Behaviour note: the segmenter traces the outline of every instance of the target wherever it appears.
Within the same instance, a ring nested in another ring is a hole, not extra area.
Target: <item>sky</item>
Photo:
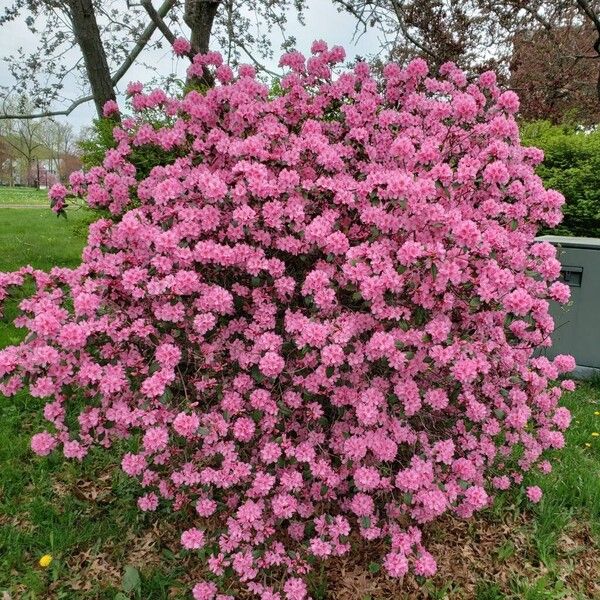
[[[290,14],[286,33],[296,38],[298,50],[308,54],[312,40],[322,39],[333,45],[343,45],[349,57],[371,55],[379,46],[376,32],[370,31],[357,40],[353,40],[355,22],[350,15],[338,13],[331,3],[323,0],[309,0],[304,28],[298,21],[294,14]],[[23,18],[12,22],[0,27],[0,82],[0,86],[9,86],[13,84],[5,59],[15,52],[19,47],[30,48],[36,45],[35,37],[28,30]],[[156,65],[158,75],[166,76],[174,71],[183,77],[187,61],[186,59],[175,60],[169,48],[165,48],[142,54],[143,60]],[[90,124],[95,115],[94,104],[90,102],[75,109],[65,120],[72,124],[75,130]],[[129,81],[149,81],[154,75],[141,65],[134,65],[121,81],[119,88],[124,89]],[[63,91],[64,96],[70,100],[78,98],[82,93],[76,82],[70,82]],[[0,15],[11,4],[13,0],[0,0]],[[278,71],[275,59],[272,64],[266,63],[268,68]],[[273,39],[273,46],[276,50],[279,46],[280,39]],[[160,32],[155,32],[154,36],[159,36]],[[54,108],[64,108],[57,104]],[[64,106],[70,103],[67,99]]]

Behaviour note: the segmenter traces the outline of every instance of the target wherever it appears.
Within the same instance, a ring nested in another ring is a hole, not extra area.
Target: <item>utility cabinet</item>
[[[574,376],[582,378],[589,378],[600,375],[600,238],[592,238],[557,236],[546,235],[536,240],[549,242],[558,248],[557,257],[561,263],[561,281],[570,286],[571,298],[569,305],[562,305],[551,301],[551,311],[555,324],[555,329],[552,336],[553,346],[544,350],[545,354],[551,357],[561,354],[569,354],[574,356],[577,366]]]

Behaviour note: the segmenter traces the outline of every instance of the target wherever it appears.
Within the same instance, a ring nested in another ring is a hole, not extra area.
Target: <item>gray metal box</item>
[[[600,239],[596,238],[568,237],[547,235],[539,237],[537,241],[547,241],[558,247],[557,256],[561,263],[561,280],[570,286],[571,302],[566,306],[551,302],[551,313],[555,322],[555,330],[552,336],[553,346],[544,352],[549,356],[560,354],[569,354],[575,357],[577,365],[575,375],[586,379],[600,373]]]

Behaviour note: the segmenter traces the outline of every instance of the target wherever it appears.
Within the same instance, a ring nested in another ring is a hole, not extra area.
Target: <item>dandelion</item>
[[[53,558],[51,554],[44,554],[39,560],[39,564],[42,568],[46,568],[49,567],[52,562]]]
[[[591,435],[592,437],[596,437],[600,436],[600,433],[598,432],[592,432]]]
[[[600,416],[600,411],[594,411],[594,415],[598,416],[599,414]]]
[[[589,448],[590,446],[591,448],[591,444],[589,443],[585,443],[585,447]]]

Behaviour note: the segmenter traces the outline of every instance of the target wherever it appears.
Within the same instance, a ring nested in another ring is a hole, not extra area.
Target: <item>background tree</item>
[[[340,10],[350,12],[357,20],[356,36],[373,27],[381,32],[381,45],[376,56],[381,60],[393,59],[402,61],[417,54],[426,59],[434,67],[451,60],[472,73],[494,67],[503,77],[505,82],[522,93],[523,110],[527,113],[529,101],[535,106],[536,116],[545,110],[556,111],[564,104],[564,112],[578,105],[582,114],[598,110],[600,94],[600,2],[585,0],[466,0],[459,2],[452,0],[333,0]],[[530,58],[533,44],[539,61]],[[557,96],[563,99],[562,104],[555,101]],[[512,72],[517,65],[518,77]]]
[[[44,146],[44,130],[48,125],[47,120],[13,119],[0,120],[0,135],[7,151],[17,165],[17,169],[22,179],[26,180],[28,185],[36,185],[35,162],[39,157],[39,152]],[[25,113],[31,109],[31,104],[23,96],[13,108],[14,112]]]
[[[600,119],[600,105],[596,91],[597,75],[590,60],[580,58],[585,56],[595,39],[594,30],[588,25],[572,27],[566,24],[562,29],[556,29],[550,37],[545,30],[526,30],[514,37],[514,48],[510,63],[510,85],[517,90],[522,99],[521,118],[529,121],[546,119],[556,123],[566,120],[590,123],[597,123]]]
[[[14,168],[13,161],[14,163],[13,155],[7,143],[0,137],[0,184],[6,184],[12,186],[14,183]]]
[[[11,89],[5,89],[5,99],[14,94],[28,94],[36,110],[27,114],[11,114],[5,107],[0,118],[68,115],[80,104],[93,100],[100,116],[105,101],[115,98],[117,86],[134,62],[141,62],[143,51],[163,45],[165,33],[169,42],[180,31],[189,38],[197,51],[207,52],[213,38],[214,48],[223,50],[229,63],[236,63],[243,57],[262,67],[262,61],[271,56],[273,28],[279,28],[286,48],[296,41],[285,35],[284,29],[290,9],[295,8],[300,20],[307,0],[260,0],[250,6],[241,0],[166,0],[157,8],[148,0],[135,4],[119,0],[14,0],[0,18],[0,26],[21,17],[39,40],[38,46],[29,52],[22,48],[15,54],[5,58],[15,83]],[[81,97],[69,100],[64,99],[63,92],[67,82],[76,79],[82,90]],[[158,28],[164,36],[152,37]],[[59,103],[61,108],[49,108]]]
[[[52,164],[53,170],[57,175],[61,181],[66,181],[70,173],[80,167],[81,163],[78,157],[77,137],[71,124],[49,119],[47,126],[43,129],[45,146],[50,150],[52,158]]]

